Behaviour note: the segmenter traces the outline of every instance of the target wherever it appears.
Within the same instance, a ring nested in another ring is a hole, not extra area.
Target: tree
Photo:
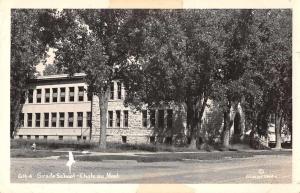
[[[85,79],[89,87],[88,92],[94,94],[99,98],[100,118],[100,148],[105,149],[106,147],[106,133],[107,111],[109,92],[111,81],[117,78],[119,65],[122,64],[121,60],[124,60],[123,53],[119,51],[118,47],[122,38],[120,32],[128,16],[128,11],[124,10],[64,10],[57,16],[68,23],[68,28],[58,36],[55,47],[57,49],[55,58],[55,62],[59,67],[61,69],[72,75],[77,72],[83,72],[86,74]],[[65,27],[63,24],[57,30]]]
[[[45,68],[43,72],[43,75],[49,75],[62,74],[63,72],[54,64],[46,64]]]
[[[263,12],[257,12],[255,19],[256,23],[260,24],[256,26],[257,38],[259,43],[257,47],[257,62],[262,64],[260,68],[265,80],[264,89],[265,102],[264,105],[267,115],[274,114],[275,118],[276,148],[281,148],[281,129],[285,123],[290,129],[292,126],[291,122],[292,112],[292,41],[292,18],[290,10],[267,10]]]
[[[141,15],[132,18],[143,18],[138,22],[132,22],[130,30],[130,35],[139,39],[138,43],[130,48],[133,58],[127,72],[123,72],[126,85],[128,92],[126,102],[136,105],[141,104],[146,104],[151,107],[163,104],[168,105],[173,102],[178,105],[185,104],[188,119],[187,122],[190,132],[191,142],[190,147],[195,149],[202,123],[203,115],[207,101],[211,95],[211,86],[213,82],[218,43],[213,39],[217,36],[221,37],[219,26],[217,24],[224,17],[219,17],[219,11],[187,10],[182,11],[174,10],[150,10],[148,11],[135,13]]]
[[[18,9],[13,9],[11,12],[11,66],[10,83],[11,81],[10,93],[11,97],[10,98],[10,115],[11,119],[10,124],[10,137],[13,137],[16,131],[19,126],[19,115],[21,111],[26,95],[25,95],[29,78],[30,79],[33,78],[36,71],[35,68],[36,65],[45,58],[48,43],[46,40],[49,34],[40,27],[41,22],[40,17],[44,12],[44,10]]]

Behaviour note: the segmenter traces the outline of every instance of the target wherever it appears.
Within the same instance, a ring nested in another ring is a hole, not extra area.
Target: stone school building
[[[98,100],[96,96],[89,97],[86,93],[88,86],[84,81],[85,74],[79,73],[71,77],[65,74],[61,75],[54,75],[38,77],[30,82],[25,103],[24,103],[21,115],[21,122],[20,127],[15,134],[15,138],[25,139],[46,140],[85,140],[98,141],[100,133],[100,114]],[[110,96],[108,104],[107,131],[107,141],[123,143],[154,143],[156,142],[173,144],[177,138],[188,135],[186,127],[186,114],[183,108],[175,105],[171,107],[164,106],[160,108],[152,109],[147,109],[138,111],[131,107],[124,107],[124,103],[125,92],[124,87],[121,81],[116,80],[111,83]]]

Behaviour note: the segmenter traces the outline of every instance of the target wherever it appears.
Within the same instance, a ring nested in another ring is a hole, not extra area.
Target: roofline
[[[68,74],[59,74],[55,75],[39,76],[37,77],[29,80],[30,83],[41,82],[47,81],[62,80],[82,79],[87,75],[84,73],[76,73],[72,75]]]

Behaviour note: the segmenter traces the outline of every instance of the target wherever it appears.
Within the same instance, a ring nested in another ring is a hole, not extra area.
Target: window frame
[[[56,112],[52,112],[51,115],[51,127],[57,127],[57,113]],[[52,123],[55,123],[55,126],[53,126],[54,124]],[[52,120],[56,119],[55,120],[55,121]],[[54,115],[56,116],[53,116]]]
[[[45,103],[50,103],[50,92],[50,88],[46,88],[45,91]],[[49,92],[47,92],[48,90]],[[47,101],[47,99],[48,99],[48,100]]]
[[[128,110],[124,110],[123,113],[123,127],[127,128],[129,124],[128,120],[129,116],[129,114]]]
[[[146,110],[142,110],[142,126],[145,128],[147,128],[148,121],[147,120],[147,115],[148,111]]]
[[[108,116],[109,114],[108,119],[108,127],[113,127],[113,111],[108,111]]]
[[[121,127],[121,111],[120,110],[116,110],[116,121],[115,119],[116,123],[115,121],[115,127]]]
[[[59,112],[59,127],[65,127],[65,112]],[[64,116],[61,116],[62,115]]]
[[[83,127],[83,112],[77,112],[77,127],[78,127]],[[82,116],[79,116],[80,115]],[[80,118],[82,119],[79,119]],[[80,123],[80,124],[79,125],[79,123]],[[81,125],[82,126],[80,126],[80,125]]]
[[[35,127],[41,127],[41,113],[35,113]],[[39,120],[38,118],[39,115]]]
[[[46,113],[44,113],[44,127],[49,127],[49,119],[50,119],[50,114],[46,112]],[[46,117],[48,117],[46,118]],[[47,116],[46,116],[47,115]],[[47,124],[46,124],[47,123]]]
[[[36,89],[36,103],[41,103],[42,101],[42,89]],[[39,92],[41,93],[38,93]]]
[[[58,101],[62,102],[65,102],[66,100],[66,89],[67,88],[63,87],[58,88],[60,89],[60,95],[59,99],[61,99]],[[64,93],[64,95],[61,94]],[[64,90],[63,92],[61,91]],[[62,101],[62,99],[63,99],[63,100]]]
[[[27,127],[33,127],[32,123],[33,119],[33,114],[31,113],[27,113]],[[29,117],[29,115],[30,115],[30,116]],[[31,117],[31,118],[30,119],[30,117]],[[30,124],[29,125],[29,123],[30,123]]]

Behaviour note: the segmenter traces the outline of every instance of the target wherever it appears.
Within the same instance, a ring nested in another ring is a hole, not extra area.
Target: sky
[[[54,51],[56,51],[52,48],[49,48],[49,51],[47,52],[48,56],[46,59],[46,64],[53,64],[55,55]],[[45,65],[41,62],[36,66],[36,70],[39,72],[40,72],[41,75],[43,75],[43,70],[45,69]]]

